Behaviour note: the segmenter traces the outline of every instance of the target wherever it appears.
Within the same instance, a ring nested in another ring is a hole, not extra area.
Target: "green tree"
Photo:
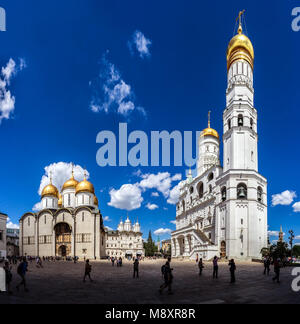
[[[146,256],[154,256],[155,253],[158,252],[158,248],[152,238],[151,230],[150,232],[149,230],[149,234],[147,242],[144,243],[145,255]]]
[[[291,252],[291,256],[294,256],[292,255],[293,253],[292,254],[293,250],[293,242],[295,238],[294,231],[292,230],[290,230],[289,233],[290,234],[289,241]]]
[[[290,252],[288,248],[288,244],[286,242],[282,242],[278,241],[277,244],[272,245],[270,248],[270,256],[274,259],[280,258],[282,260],[289,255]]]
[[[297,259],[300,255],[300,245],[297,245],[293,246],[292,252],[293,256],[297,257]]]
[[[270,248],[262,248],[260,254],[261,252],[261,254],[263,258],[269,256],[270,256]]]

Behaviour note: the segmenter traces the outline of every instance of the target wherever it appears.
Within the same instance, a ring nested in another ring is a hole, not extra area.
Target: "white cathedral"
[[[208,128],[202,131],[199,141],[199,156],[197,164],[197,176],[193,178],[191,170],[186,180],[179,183],[180,195],[176,213],[176,230],[172,234],[172,257],[199,258],[210,261],[214,256],[241,259],[249,259],[261,258],[261,249],[267,246],[267,179],[258,173],[258,157],[257,144],[258,140],[257,127],[257,111],[254,106],[253,70],[254,66],[254,51],[252,43],[243,32],[240,12],[238,34],[231,39],[228,47],[227,54],[228,85],[226,95],[226,107],[223,114],[223,168],[220,163],[220,138],[216,130],[212,129],[209,122]]]
[[[83,181],[79,182],[74,178],[74,173],[72,170],[72,175],[70,179],[65,182],[60,193],[56,186],[53,185],[52,180],[50,175],[50,182],[43,190],[41,196],[41,203],[42,207],[40,211],[36,213],[29,212],[24,214],[20,220],[20,255],[47,257],[73,257],[97,259],[103,259],[109,257],[119,257],[134,258],[138,256],[144,256],[143,242],[140,224],[137,221],[133,226],[128,217],[125,223],[121,222],[117,231],[111,231],[104,227],[103,218],[99,209],[99,204],[93,184],[87,180],[85,176]]]

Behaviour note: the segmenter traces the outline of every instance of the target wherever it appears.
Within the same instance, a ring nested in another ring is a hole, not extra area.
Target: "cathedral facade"
[[[95,194],[94,185],[85,179],[80,182],[76,181],[72,172],[72,176],[63,186],[60,194],[57,188],[51,182],[42,190],[41,201],[42,208],[40,212],[36,213],[27,213],[22,216],[20,220],[20,255],[48,257],[53,256],[64,257],[73,256],[99,259],[106,257],[105,244],[105,230],[103,224],[103,219],[98,206],[98,200]]]
[[[226,95],[226,107],[223,114],[223,168],[220,162],[220,137],[216,130],[212,129],[209,121],[208,128],[201,132],[199,143],[199,155],[197,165],[197,174],[194,178],[190,170],[187,179],[179,184],[180,196],[176,211],[176,230],[172,234],[172,256],[176,257],[212,259],[214,256],[241,259],[261,258],[260,250],[267,246],[267,179],[258,173],[258,152],[257,148],[258,136],[257,111],[254,106],[253,70],[254,66],[254,51],[253,46],[249,38],[243,34],[241,16],[238,32],[230,41],[227,52],[228,85]]]
[[[137,221],[133,226],[128,217],[124,224],[122,220],[118,227],[117,231],[108,230],[106,234],[106,253],[108,257],[121,258],[119,257],[131,259],[137,257],[143,257],[145,254],[143,243],[142,234],[140,225]]]

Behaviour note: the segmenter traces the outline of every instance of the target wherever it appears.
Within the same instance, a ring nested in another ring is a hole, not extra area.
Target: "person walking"
[[[7,291],[8,294],[12,294],[12,292],[10,288],[12,280],[12,273],[11,271],[12,267],[8,264],[10,263],[6,261],[4,266],[3,268],[5,272],[5,280]]]
[[[202,258],[201,257],[198,263],[199,272],[199,276],[202,276],[202,273],[204,266]]]
[[[218,259],[216,255],[213,260],[213,278],[219,279],[218,278]]]
[[[272,280],[275,281],[277,281],[277,283],[280,283],[280,259],[278,258],[279,259],[275,259],[274,262],[274,266],[275,278],[274,276]]]
[[[115,259],[116,258],[112,257],[111,261],[112,263],[113,268],[115,263]]]
[[[173,277],[173,273],[172,275],[173,268],[171,268],[171,258],[169,257],[167,262],[166,263],[164,267],[164,284],[161,285],[159,291],[160,294],[162,294],[163,290],[166,288],[168,288],[168,293],[169,295],[173,294],[172,289]]]
[[[19,291],[20,286],[24,286],[25,293],[26,292],[28,292],[26,281],[26,274],[28,271],[28,264],[26,258],[24,257],[22,261],[19,265],[17,269],[17,272],[20,277],[21,277],[21,281],[16,287],[17,290]]]
[[[229,261],[229,265],[230,269],[231,279],[230,283],[235,283],[236,281],[235,275],[236,267],[234,259],[233,259]]]
[[[270,259],[269,257],[265,257],[264,260],[264,273],[262,274],[266,275],[266,273],[269,277],[270,269]]]
[[[137,278],[139,278],[139,263],[138,259],[135,259],[134,263],[133,264],[134,268],[134,272],[133,277],[134,279],[137,275]]]
[[[90,280],[90,282],[93,282],[92,278],[91,280],[91,275],[92,267],[89,262],[89,260],[86,260],[85,269],[85,274],[83,280],[83,282],[86,282],[86,278],[87,276]]]

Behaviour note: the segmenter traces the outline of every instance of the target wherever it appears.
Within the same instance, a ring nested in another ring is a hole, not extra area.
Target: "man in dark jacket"
[[[133,277],[134,279],[137,275],[137,278],[139,278],[139,263],[138,259],[135,259],[133,266],[134,268],[134,272]]]
[[[236,280],[235,277],[236,266],[233,258],[232,261],[231,259],[229,263],[231,278],[231,283],[235,283]]]
[[[16,287],[16,288],[19,292],[20,285],[21,287],[23,284],[25,292],[29,292],[28,291],[26,283],[26,279],[25,277],[28,270],[28,264],[26,258],[24,257],[18,267],[17,270],[18,275],[20,276],[22,280],[21,281]]]
[[[165,281],[163,285],[161,285],[159,290],[160,294],[162,293],[165,288],[168,288],[168,294],[173,294],[172,291],[172,287],[173,277],[172,272],[173,270],[170,265],[171,261],[171,258],[168,258],[168,260],[165,265],[164,270],[164,281]]]

